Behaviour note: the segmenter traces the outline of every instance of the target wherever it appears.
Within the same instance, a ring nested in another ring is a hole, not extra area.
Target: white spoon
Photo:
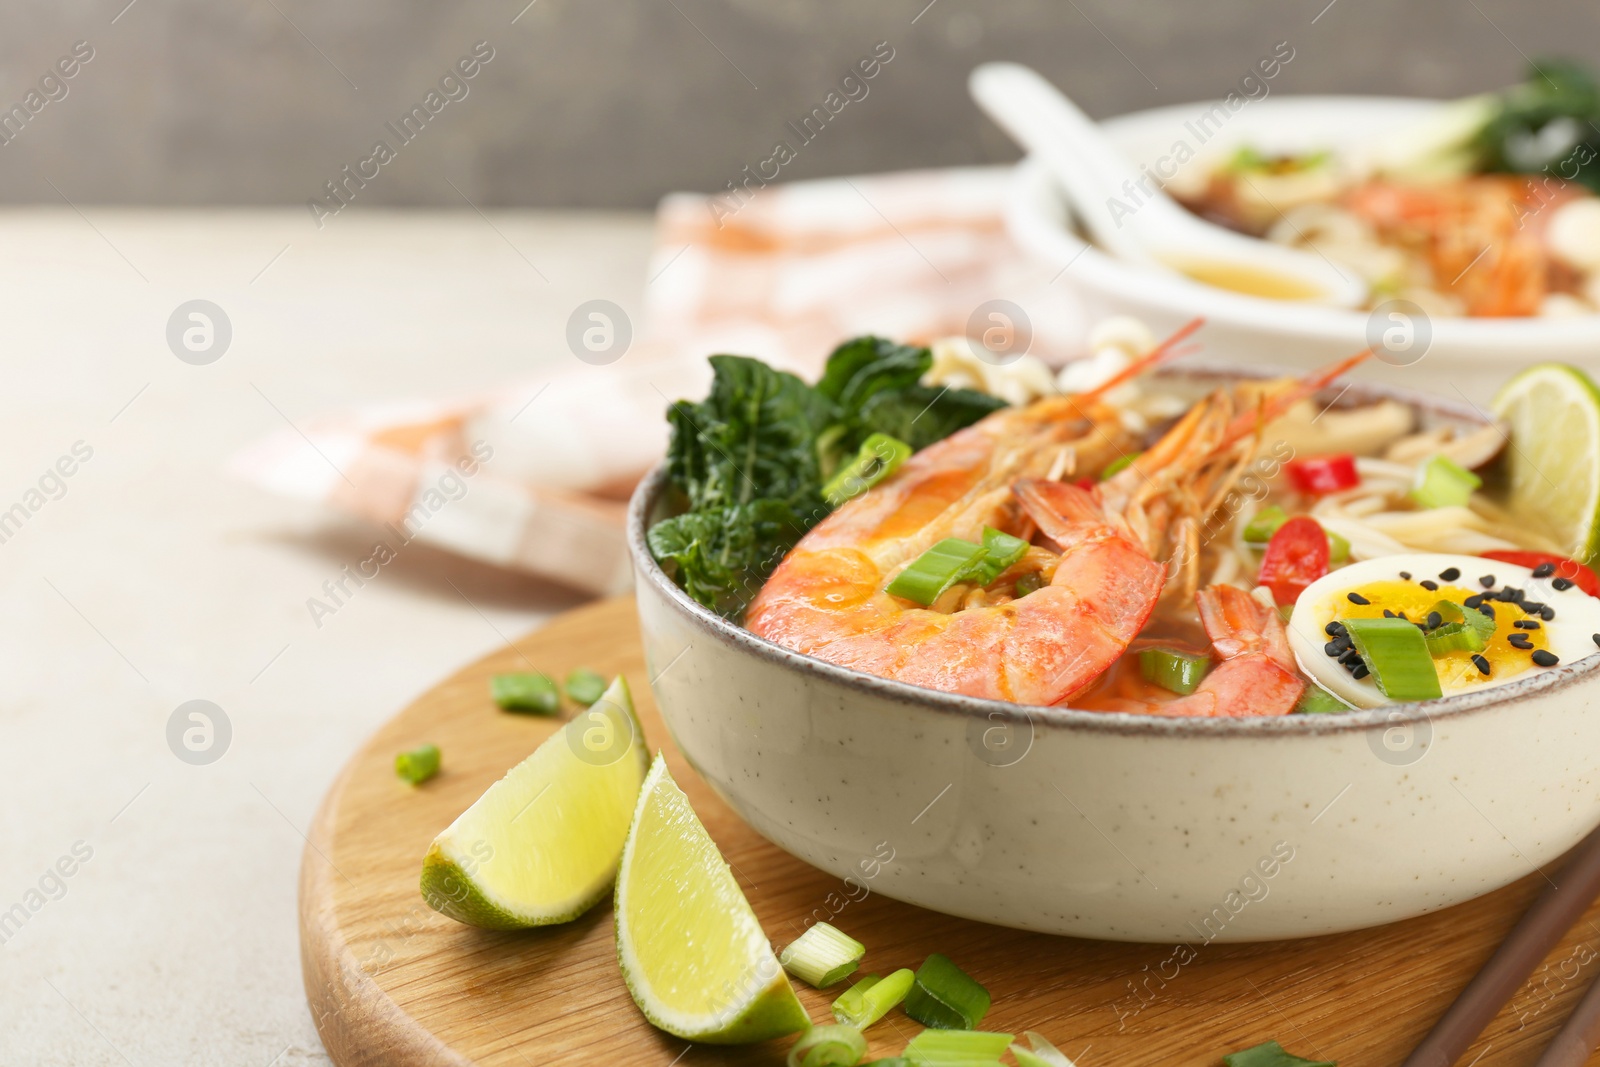
[[[1348,307],[1365,302],[1369,287],[1352,269],[1338,267],[1320,255],[1241,235],[1203,220],[1182,208],[1161,189],[1157,175],[1134,167],[1109,141],[1096,123],[1034,70],[1015,63],[987,63],[973,70],[968,90],[981,108],[1019,143],[1047,165],[1058,180],[1073,211],[1097,244],[1118,258],[1184,274],[1213,285],[1250,293]]]

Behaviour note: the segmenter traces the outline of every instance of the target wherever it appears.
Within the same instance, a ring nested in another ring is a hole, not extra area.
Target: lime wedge
[[[434,840],[422,863],[421,888],[425,901],[437,910],[464,923],[492,929],[513,929],[572,921],[604,897],[614,878],[647,765],[647,751],[626,681],[619,675],[600,697],[492,786]]]
[[[1505,383],[1493,399],[1494,414],[1510,426],[1511,437],[1505,460],[1509,477],[1509,505],[1517,516],[1542,524],[1575,559],[1592,564],[1600,555],[1600,390],[1584,372],[1565,364],[1547,363],[1527,368]]]
[[[809,1020],[732,873],[658,753],[645,780],[623,854],[616,887],[615,914],[619,962],[625,980],[639,1008],[653,1025],[686,1040],[717,1044],[738,1044],[765,1040],[809,1027]]]

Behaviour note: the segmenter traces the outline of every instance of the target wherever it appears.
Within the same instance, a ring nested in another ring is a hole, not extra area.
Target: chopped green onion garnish
[[[1223,1063],[1228,1067],[1337,1067],[1333,1061],[1311,1061],[1289,1054],[1275,1041],[1269,1041],[1252,1048],[1230,1054],[1223,1057]]]
[[[948,1030],[928,1029],[919,1034],[908,1043],[903,1056],[919,1067],[965,1067],[986,1063],[998,1063],[999,1058],[1011,1046],[1013,1034],[966,1030]]]
[[[1294,713],[1303,713],[1316,714],[1341,712],[1351,710],[1351,706],[1314,683],[1308,683],[1294,709]]]
[[[833,1016],[841,1023],[847,1023],[863,1030],[883,1017],[889,1010],[902,1001],[914,983],[914,973],[909,969],[899,969],[883,979],[871,975],[864,977],[838,998],[832,1005]]]
[[[979,565],[975,582],[986,586],[993,582],[1002,572],[1022,558],[1028,550],[1029,542],[990,527],[984,527],[982,538],[985,555]]]
[[[1034,1031],[1024,1031],[1032,1046],[1031,1050],[1023,1047],[1019,1042],[1011,1045],[1011,1052],[1021,1067],[1074,1067],[1073,1061],[1068,1058],[1052,1043],[1042,1035]]]
[[[983,546],[971,542],[948,537],[932,546],[895,577],[886,590],[890,595],[905,598],[923,606],[930,606],[951,586],[972,576],[985,554]]]
[[[1446,623],[1457,622],[1466,624],[1487,640],[1494,635],[1496,628],[1496,621],[1482,611],[1446,600],[1441,600],[1434,605],[1430,612],[1437,612]]]
[[[605,691],[607,683],[603,676],[586,668],[578,668],[569,673],[565,681],[565,688],[568,697],[576,703],[586,707],[595,703]]]
[[[1018,599],[1043,587],[1045,583],[1041,572],[1033,571],[1024,574],[1018,578],[1013,587],[1014,594]]]
[[[1107,480],[1133,464],[1142,453],[1136,453],[1125,454],[1113,461],[1102,470],[1100,477],[1101,481]]]
[[[1270,505],[1257,511],[1247,524],[1242,532],[1243,541],[1255,544],[1266,544],[1277,530],[1289,518],[1283,508],[1277,505]]]
[[[1193,654],[1165,647],[1145,648],[1139,652],[1139,663],[1141,674],[1146,681],[1181,695],[1192,694],[1210,669],[1210,656]]]
[[[1351,545],[1348,540],[1342,536],[1330,530],[1326,530],[1329,546],[1329,564],[1338,564],[1346,562],[1349,558]]]
[[[1439,626],[1424,632],[1424,639],[1431,654],[1437,658],[1455,651],[1479,652],[1496,631],[1496,622],[1481,611],[1449,601],[1438,601],[1431,610],[1429,615],[1437,613],[1443,620]]]
[[[555,682],[544,674],[533,672],[495,674],[490,682],[491,694],[496,704],[502,709],[548,715],[556,714],[560,708],[560,694]]]
[[[1477,475],[1442,455],[1434,455],[1419,470],[1414,484],[1410,491],[1411,498],[1423,508],[1433,508],[1466,505],[1473,491],[1481,487],[1482,481]]]
[[[867,1062],[861,1067],[914,1067],[911,1060],[901,1057],[888,1057]]]
[[[441,757],[439,748],[434,744],[426,743],[414,749],[397,754],[395,758],[395,769],[397,776],[412,785],[417,785],[435,776],[440,768]]]
[[[1368,667],[1379,689],[1388,697],[1398,701],[1432,699],[1442,695],[1439,678],[1422,632],[1404,618],[1351,618],[1342,620],[1356,650]]]
[[[894,472],[912,453],[911,446],[885,433],[872,433],[862,444],[856,456],[839,469],[823,488],[823,496],[829,504],[836,508],[874,486]]]
[[[856,970],[865,952],[865,946],[827,923],[818,922],[806,930],[802,935],[783,950],[779,958],[780,965],[791,974],[818,988],[824,988],[841,980]]]
[[[950,1030],[970,1030],[975,1028],[989,1008],[992,999],[986,989],[970,977],[945,956],[936,953],[929,956],[915,974],[915,981],[904,1002],[904,1011],[912,1018],[930,1028]]]
[[[854,1067],[866,1053],[866,1042],[860,1031],[853,1027],[844,1025],[825,1025],[808,1029],[790,1050],[787,1059],[788,1067]]]

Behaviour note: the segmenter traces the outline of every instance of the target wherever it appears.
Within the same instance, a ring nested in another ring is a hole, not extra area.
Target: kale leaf
[[[1478,136],[1485,170],[1515,173],[1542,173],[1574,181],[1600,193],[1600,97],[1600,86],[1585,65],[1572,60],[1542,59],[1533,63],[1525,81],[1501,94],[1500,107]]]
[[[689,512],[662,521],[651,527],[646,538],[653,556],[674,574],[691,598],[728,618],[738,618],[775,567],[809,527],[808,514],[797,512],[787,501],[768,498],[729,507]]]

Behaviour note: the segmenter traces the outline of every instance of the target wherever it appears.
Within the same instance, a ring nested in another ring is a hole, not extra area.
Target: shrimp
[[[1195,595],[1201,622],[1216,654],[1222,659],[1193,692],[1180,697],[1154,685],[1143,682],[1115,697],[1105,697],[1089,702],[1092,709],[1185,717],[1232,717],[1284,715],[1293,711],[1306,686],[1290,648],[1284,623],[1278,613],[1240,588],[1214,584]]]

